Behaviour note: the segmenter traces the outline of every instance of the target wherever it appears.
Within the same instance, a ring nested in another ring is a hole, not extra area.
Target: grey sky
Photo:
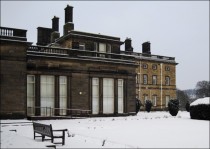
[[[127,37],[131,38],[133,47],[135,52],[142,52],[141,48],[141,44],[146,41],[150,41],[152,54],[175,57],[178,63],[177,68],[177,88],[182,89],[193,89],[198,81],[209,80],[209,1],[147,1],[96,1],[59,1],[28,1],[1,1],[1,26],[25,29],[28,30],[27,34],[28,40],[36,44],[37,40],[37,27],[51,27],[51,20],[54,15],[60,17],[59,26],[61,35],[63,34],[64,16],[64,9],[68,3],[74,7],[73,21],[74,19],[75,30],[98,33],[120,37],[122,42]],[[124,50],[124,45],[120,48]]]

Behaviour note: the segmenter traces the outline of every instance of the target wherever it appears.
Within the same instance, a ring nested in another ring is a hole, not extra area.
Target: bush
[[[151,110],[152,104],[151,100],[146,100],[145,106],[145,110],[148,112],[152,111]]]
[[[210,104],[198,104],[200,105],[196,105],[190,106],[190,113],[191,119],[195,119],[206,120],[210,120]]]
[[[179,100],[175,99],[171,99],[170,101],[169,99],[168,106],[169,112],[172,116],[176,116],[179,110]]]
[[[191,111],[190,110],[190,105],[188,101],[185,106],[187,112]]]
[[[141,106],[142,106],[144,105],[140,102],[142,101],[136,98],[136,115],[140,110]]]

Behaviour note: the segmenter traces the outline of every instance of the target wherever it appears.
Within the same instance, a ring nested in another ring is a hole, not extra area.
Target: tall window
[[[152,77],[152,84],[155,85],[157,84],[157,77],[158,76],[154,75]]]
[[[153,101],[152,99],[153,103],[153,106],[157,106],[157,95],[153,95]]]
[[[54,85],[54,76],[52,76],[42,75],[41,78],[41,85],[40,89],[41,97],[41,116],[49,116],[54,115],[54,96],[55,98],[54,92],[55,94]]]
[[[167,94],[165,102],[165,106],[168,107],[168,103],[170,99],[170,96],[168,95]]]
[[[123,99],[123,79],[118,79],[118,113],[123,113],[124,104]]]
[[[35,113],[35,76],[33,75],[27,75],[27,115],[34,115]]]
[[[148,83],[148,79],[146,74],[144,74],[143,77],[143,84],[147,84]]]
[[[92,78],[92,114],[98,114],[99,112],[99,79],[97,78]]]
[[[103,113],[107,114],[109,113],[111,113],[109,114],[114,113],[114,79],[108,78],[104,78],[103,81]]]
[[[59,99],[60,105],[60,115],[66,115],[67,113],[66,114],[67,104],[67,77],[65,76],[60,76],[59,79],[59,95],[60,99],[59,97],[60,101]]]
[[[171,77],[167,76],[165,78],[165,83],[166,85],[170,85],[170,78]]]

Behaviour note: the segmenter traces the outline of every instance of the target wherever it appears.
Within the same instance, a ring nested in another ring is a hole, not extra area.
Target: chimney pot
[[[142,53],[151,54],[150,47],[150,42],[148,40],[146,43],[145,41],[142,45]]]
[[[131,38],[126,38],[125,43],[125,51],[129,52],[133,52],[132,42]]]
[[[73,22],[73,7],[68,5],[67,6],[64,10],[65,10],[65,23],[72,22]]]
[[[74,30],[73,15],[73,7],[68,5],[67,6],[64,10],[65,10],[65,23],[63,28],[64,30],[63,31],[64,33],[62,34],[66,35],[72,30]]]
[[[58,33],[59,29],[59,18],[55,16],[54,17],[52,20],[52,29],[53,31],[57,31]]]

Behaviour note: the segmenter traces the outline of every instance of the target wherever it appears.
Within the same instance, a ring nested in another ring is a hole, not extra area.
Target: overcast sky
[[[55,16],[59,17],[59,30],[62,36],[63,32],[64,18],[64,9],[68,4],[74,7],[73,22],[74,20],[75,30],[102,34],[120,37],[122,42],[128,37],[132,39],[132,43],[135,52],[142,52],[142,43],[146,41],[150,41],[152,54],[175,57],[178,64],[176,68],[177,82],[177,88],[182,89],[193,89],[198,81],[206,80],[209,81],[209,1],[148,1],[96,1],[39,1],[1,1],[1,26],[24,29],[28,30],[27,33],[28,41],[33,42],[34,46],[37,41],[37,26],[51,28],[52,24],[51,19]],[[124,45],[120,48],[124,50]]]

